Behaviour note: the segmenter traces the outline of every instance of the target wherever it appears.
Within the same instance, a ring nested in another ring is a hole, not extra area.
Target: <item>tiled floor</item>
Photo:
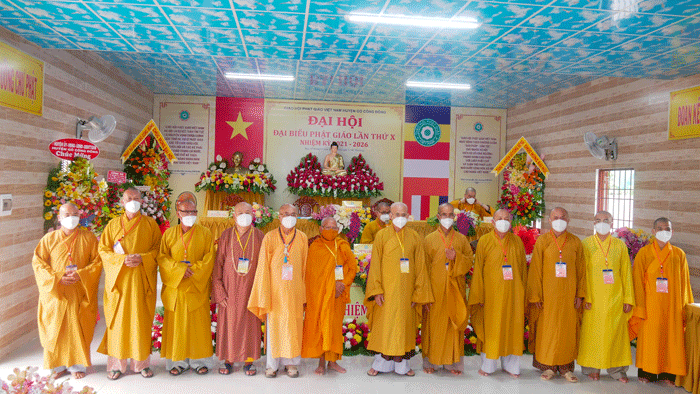
[[[414,378],[389,374],[372,377],[365,375],[371,364],[371,358],[366,356],[350,357],[341,360],[340,364],[349,370],[346,374],[329,373],[322,377],[313,373],[318,360],[303,359],[299,379],[292,379],[280,374],[276,379],[267,379],[262,372],[264,367],[264,357],[255,363],[259,373],[253,377],[247,377],[239,370],[228,376],[219,375],[215,370],[204,376],[199,376],[189,371],[178,377],[171,377],[165,370],[165,362],[156,355],[153,359],[156,375],[150,380],[134,374],[128,374],[116,381],[108,380],[105,373],[106,356],[95,352],[104,331],[103,319],[96,331],[93,347],[93,370],[82,380],[69,382],[77,389],[87,385],[96,389],[98,393],[127,393],[132,394],[145,393],[249,393],[355,393],[458,393],[468,391],[474,393],[534,393],[538,394],[555,393],[614,393],[618,394],[637,393],[687,393],[681,388],[671,388],[656,384],[641,384],[636,379],[636,368],[632,367],[630,371],[631,383],[621,384],[604,375],[600,382],[592,382],[580,375],[580,368],[576,371],[582,383],[570,384],[560,377],[548,383],[541,381],[538,373],[531,365],[532,357],[526,355],[521,359],[522,373],[520,379],[513,379],[502,372],[498,372],[489,377],[480,377],[477,373],[479,366],[479,357],[465,357],[465,374],[460,377],[454,377],[448,373],[440,372],[430,376],[422,372],[420,354],[411,360],[411,367],[418,372]],[[0,362],[0,377],[5,380],[13,367],[42,366],[42,352],[38,340],[34,343],[28,344],[22,350]]]

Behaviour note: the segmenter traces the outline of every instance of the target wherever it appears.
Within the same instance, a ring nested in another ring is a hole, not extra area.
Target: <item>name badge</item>
[[[77,271],[78,268],[77,265],[73,264],[66,266],[65,271],[67,273],[73,272]]]
[[[113,251],[118,254],[124,255],[125,253],[125,252],[120,242],[121,241],[116,241],[113,247]]]
[[[343,266],[341,265],[336,265],[335,268],[335,280],[342,280],[344,279]]]
[[[614,282],[613,270],[611,269],[605,269],[604,268],[603,273],[604,284],[613,284]]]
[[[565,262],[559,262],[555,264],[555,273],[556,277],[561,278],[566,278],[567,276],[567,266]]]
[[[409,259],[407,258],[401,258],[400,261],[400,272],[403,273],[409,273]]]
[[[293,278],[293,266],[290,264],[284,264],[282,267],[282,280],[292,280]]]
[[[512,266],[510,265],[503,265],[502,267],[503,275],[503,279],[506,280],[513,280],[513,273]]]
[[[240,257],[238,260],[237,272],[243,274],[247,274],[249,271],[250,260],[249,259]]]
[[[448,270],[449,270],[449,261],[445,263],[445,269]]]
[[[666,278],[657,278],[656,283],[656,289],[657,293],[668,293],[668,279]]]

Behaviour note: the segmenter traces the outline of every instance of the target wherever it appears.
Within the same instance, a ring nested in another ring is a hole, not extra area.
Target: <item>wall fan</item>
[[[116,125],[116,120],[114,116],[110,115],[106,115],[99,118],[94,116],[90,117],[87,121],[79,118],[76,127],[76,138],[81,139],[84,131],[88,132],[88,140],[94,143],[102,141],[114,132]]]
[[[606,136],[597,137],[593,132],[587,132],[584,136],[584,141],[588,150],[591,154],[593,156],[599,159],[613,160],[617,160],[617,145],[615,137],[611,139]]]

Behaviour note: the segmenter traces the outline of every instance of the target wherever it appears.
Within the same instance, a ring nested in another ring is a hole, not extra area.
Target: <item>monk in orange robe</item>
[[[288,376],[294,378],[299,376],[298,366],[300,363],[304,313],[304,305],[306,301],[305,279],[308,248],[308,240],[306,234],[295,228],[298,212],[297,208],[290,204],[285,204],[279,209],[280,227],[267,233],[263,239],[253,286],[247,308],[262,321],[267,320],[266,329],[266,354],[267,362],[265,376],[271,378],[276,377],[280,364],[284,364]]]
[[[636,306],[633,310],[633,315],[629,325],[638,331],[636,362],[638,369],[638,379],[642,382],[662,381],[671,387],[677,375],[687,375],[684,341],[685,319],[685,305],[694,302],[689,277],[689,270],[685,253],[679,248],[670,244],[672,233],[672,225],[669,219],[662,217],[655,220],[652,232],[655,237],[651,243],[640,249],[634,261],[633,274]]]
[[[336,363],[342,356],[344,339],[342,332],[342,324],[345,313],[345,306],[350,300],[349,291],[358,270],[356,257],[351,250],[348,242],[339,237],[337,223],[333,217],[325,217],[322,222],[320,228],[320,236],[313,241],[309,247],[308,257],[306,267],[306,292],[307,306],[304,323],[304,331],[302,343],[302,358],[319,358],[319,364],[315,372],[323,375],[326,371],[326,360],[330,369],[343,374],[347,371]]]

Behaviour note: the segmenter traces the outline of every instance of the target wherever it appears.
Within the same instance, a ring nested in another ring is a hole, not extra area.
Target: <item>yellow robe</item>
[[[97,319],[97,294],[100,276],[102,271],[102,263],[99,255],[97,238],[87,229],[78,226],[68,238],[61,229],[48,233],[41,239],[35,250],[32,265],[40,295],[37,316],[40,340],[44,351],[44,369],[51,369],[62,366],[82,365],[91,366],[90,347]],[[58,283],[65,273],[65,267],[72,264],[76,265],[80,281],[72,285],[63,285]],[[70,247],[72,262],[68,257]]]
[[[464,354],[464,333],[468,320],[468,312],[466,304],[466,283],[465,276],[473,264],[473,255],[470,244],[465,236],[453,229],[444,237],[446,242],[455,249],[456,255],[455,260],[447,260],[445,252],[446,246],[440,233],[443,229],[439,229],[425,237],[424,248],[426,255],[426,264],[434,300],[428,313],[423,316],[422,331],[422,353],[433,365],[450,365],[460,361]]]
[[[684,341],[685,318],[684,313],[685,305],[694,302],[689,277],[689,270],[685,253],[679,248],[667,243],[660,252],[654,239],[653,243],[641,248],[635,259],[633,276],[634,276],[636,306],[633,312],[633,319],[641,319],[636,354],[636,366],[652,374],[668,373],[682,376],[687,374]],[[662,276],[660,272],[660,263],[654,252],[655,245],[657,254],[663,262],[663,277],[668,279],[668,293],[656,293],[656,281]]]
[[[372,244],[375,238],[378,231],[384,228],[387,224],[377,218],[366,225],[363,230],[361,237],[360,244]]]
[[[555,243],[553,232],[540,235],[535,244],[528,274],[527,299],[529,303],[544,303],[541,310],[530,304],[529,317],[530,335],[528,339],[528,349],[535,354],[537,361],[544,365],[555,366],[565,365],[575,360],[578,353],[578,341],[580,310],[576,310],[574,305],[576,298],[584,298],[586,294],[585,269],[586,267],[583,246],[578,237],[567,232],[560,235]],[[562,247],[562,262],[566,263],[566,277],[556,277],[556,264],[560,261],[558,247]]]
[[[492,217],[492,214],[485,210],[481,205],[473,204],[469,204],[458,199],[449,203],[454,207],[462,211],[467,212],[474,212],[483,220],[484,217]]]
[[[350,301],[350,288],[358,270],[357,259],[351,250],[348,242],[339,237],[332,241],[328,241],[319,236],[309,247],[306,268],[306,291],[307,307],[305,315],[301,357],[307,358],[317,358],[325,353],[327,361],[336,361],[342,356],[344,340],[342,333],[342,324],[345,313],[346,304]],[[346,290],[339,297],[335,299],[335,265],[343,266],[343,282]]]
[[[579,351],[577,359],[578,364],[587,367],[599,369],[615,368],[632,364],[628,330],[627,323],[632,313],[623,314],[623,304],[635,305],[632,277],[632,270],[627,248],[622,240],[609,236],[602,243],[602,251],[593,235],[582,240],[586,262],[586,296],[584,301],[592,304],[591,310],[584,310],[581,329]],[[603,271],[606,267],[604,253],[608,253],[608,268],[613,270],[614,284],[604,284]]]
[[[525,290],[527,279],[527,270],[524,246],[520,238],[512,233],[507,233],[501,241],[493,231],[479,238],[468,302],[471,313],[471,322],[477,336],[477,351],[486,354],[486,358],[492,359],[512,355],[522,355],[524,348],[524,330]],[[512,266],[513,280],[503,280],[504,253],[501,244],[507,249],[507,264]]]
[[[215,255],[211,231],[197,223],[183,236],[181,225],[169,228],[163,235],[158,256],[158,265],[163,284],[161,295],[165,311],[163,320],[161,357],[175,361],[187,359],[199,359],[209,357],[213,354],[209,297],[211,285],[211,278]],[[193,274],[188,278],[183,278],[188,267],[184,260],[190,261]],[[185,256],[184,242],[188,241],[187,256]]]
[[[157,257],[160,245],[161,233],[158,225],[153,218],[140,214],[129,221],[125,214],[110,221],[101,235],[99,249],[105,273],[105,289],[103,298],[106,330],[98,352],[120,359],[132,358],[137,361],[145,361],[151,354],[151,331],[155,310],[157,286]],[[115,253],[113,249],[114,243],[123,236],[122,219],[128,235],[120,242],[126,254],[141,254],[142,264],[134,268],[127,267],[124,263],[126,255]],[[129,231],[141,217],[140,221],[136,227]]]
[[[368,325],[371,331],[368,341],[368,350],[391,356],[403,356],[415,350],[418,321],[418,310],[422,308],[421,304],[426,304],[434,301],[426,268],[422,240],[415,231],[404,227],[398,234],[392,224],[378,232],[373,245],[372,260],[368,277],[364,303],[367,307]],[[403,257],[409,258],[409,273],[401,273],[399,260]],[[378,306],[374,300],[374,296],[384,294],[384,305]],[[399,240],[399,236],[403,245],[403,253]],[[412,303],[417,304],[415,308],[410,307]]]
[[[286,242],[292,242],[289,248],[289,258],[288,262],[292,267],[292,280],[283,280],[282,275],[284,260],[284,244],[280,237],[280,230],[277,228],[267,233],[263,239],[253,286],[248,304],[248,309],[264,322],[267,317],[268,328],[266,339],[272,344],[273,354],[266,353],[274,358],[293,358],[300,356],[303,330],[304,309],[303,305],[306,301],[305,277],[308,248],[308,237],[301,231],[295,228],[296,238],[292,241],[292,233],[286,236]]]

